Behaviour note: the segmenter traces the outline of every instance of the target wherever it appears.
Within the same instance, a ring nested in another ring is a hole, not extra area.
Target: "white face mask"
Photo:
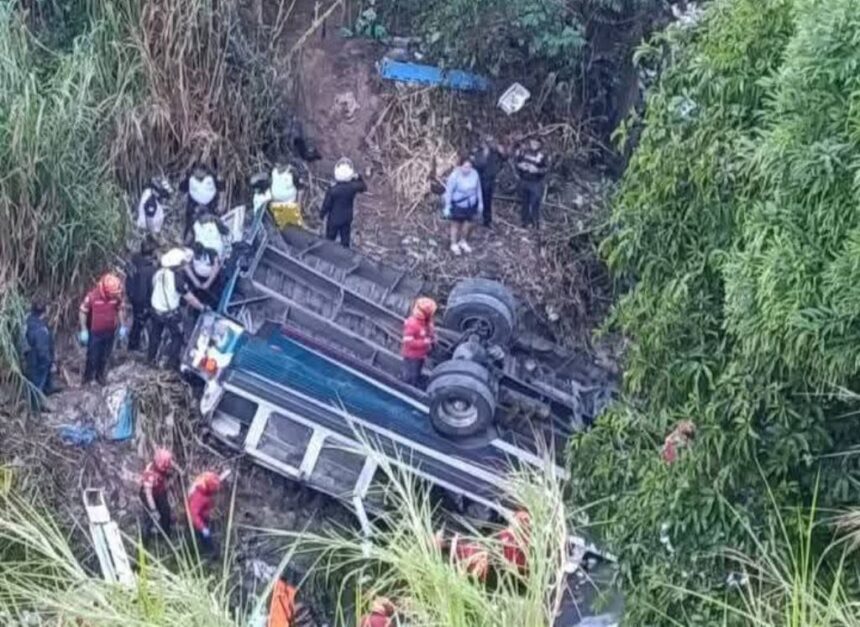
[[[208,175],[201,179],[192,176],[189,180],[189,196],[197,203],[203,205],[207,205],[213,201],[217,193],[217,188],[213,177]]]

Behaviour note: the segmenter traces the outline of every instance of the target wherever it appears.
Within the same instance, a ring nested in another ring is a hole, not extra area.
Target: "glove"
[[[442,213],[444,218],[449,219],[451,216],[451,207],[446,205],[443,209]]]
[[[201,534],[203,538],[208,539],[211,537],[211,532],[209,528],[205,527],[201,530]]]
[[[128,328],[124,325],[119,328],[118,332],[118,336],[120,340],[125,340],[128,335]]]
[[[82,346],[87,346],[89,339],[89,334],[88,330],[81,330],[78,335],[78,340]]]

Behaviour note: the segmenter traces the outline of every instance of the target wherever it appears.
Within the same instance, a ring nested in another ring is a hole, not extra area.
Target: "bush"
[[[855,66],[860,50],[860,18],[848,0],[741,0],[713,2],[703,23],[692,33],[673,32],[664,39],[671,62],[649,99],[642,141],[625,175],[614,208],[613,230],[602,247],[615,275],[635,285],[616,305],[611,323],[631,340],[624,377],[628,401],[574,443],[573,472],[581,498],[592,500],[610,495],[595,512],[626,569],[634,623],[651,625],[669,615],[685,624],[710,622],[716,618],[680,590],[690,587],[699,594],[723,590],[728,574],[737,567],[720,549],[730,544],[757,556],[763,548],[750,543],[745,526],[758,531],[774,521],[765,496],[769,485],[779,506],[808,503],[819,475],[822,507],[827,509],[850,502],[857,459],[851,452],[858,440],[856,418],[838,388],[854,386],[859,369],[854,344],[860,318],[855,273],[860,216],[847,208],[857,203],[858,160],[856,95],[860,82]],[[698,424],[697,442],[669,467],[658,455],[663,438],[683,418]]]

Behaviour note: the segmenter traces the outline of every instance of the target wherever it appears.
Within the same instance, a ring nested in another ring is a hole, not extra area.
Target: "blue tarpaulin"
[[[95,429],[89,426],[67,425],[61,425],[57,428],[61,439],[65,444],[79,446],[88,446],[97,439],[98,435]]]
[[[116,416],[117,421],[109,437],[111,440],[120,441],[128,439],[132,437],[134,433],[134,416],[135,410],[133,393],[127,391],[123,399]]]
[[[433,66],[397,61],[386,58],[380,64],[380,73],[383,78],[402,82],[429,85],[436,85],[458,90],[471,91],[487,91],[490,87],[490,82],[487,78],[460,70],[446,70]]]

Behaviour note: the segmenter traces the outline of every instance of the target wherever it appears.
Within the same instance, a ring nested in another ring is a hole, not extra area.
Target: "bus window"
[[[339,498],[351,498],[366,458],[347,447],[349,446],[327,437],[322,447],[318,458],[310,477],[310,483]]]
[[[265,428],[256,448],[261,452],[283,463],[296,468],[300,467],[313,432],[311,428],[277,413],[272,413],[269,417]]]

